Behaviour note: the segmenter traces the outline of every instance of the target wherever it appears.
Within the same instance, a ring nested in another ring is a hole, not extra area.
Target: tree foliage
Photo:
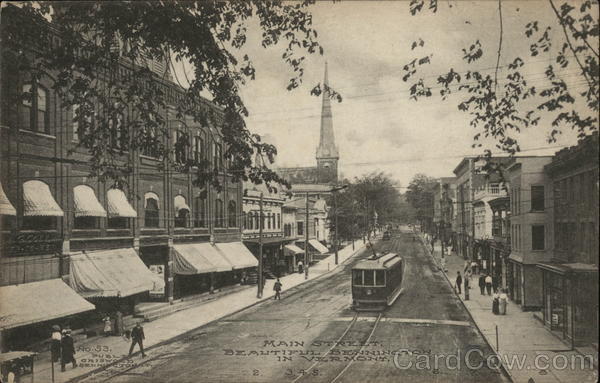
[[[373,228],[375,212],[377,216],[378,224],[383,225],[394,222],[398,222],[402,209],[401,197],[395,182],[385,173],[377,172],[356,178],[352,181],[346,180],[343,183],[349,186],[337,194],[337,202],[338,224],[339,228],[338,235],[340,239],[351,239]],[[335,217],[336,209],[332,208],[329,212],[332,232],[336,230]],[[331,200],[328,205],[333,206]]]
[[[275,147],[261,141],[260,137],[248,130],[244,120],[249,114],[239,93],[241,85],[255,78],[256,70],[250,57],[236,53],[246,44],[249,19],[257,19],[262,33],[261,46],[267,48],[278,44],[284,47],[283,59],[289,66],[292,74],[286,89],[291,90],[302,84],[305,54],[323,54],[308,8],[315,0],[293,2],[252,0],[231,2],[213,0],[176,2],[152,1],[126,2],[122,1],[23,3],[19,13],[22,17],[3,17],[3,65],[11,70],[28,73],[33,81],[48,73],[52,73],[53,89],[59,96],[64,107],[77,106],[75,117],[82,127],[79,145],[89,150],[92,175],[104,179],[124,179],[131,171],[131,163],[121,160],[125,150],[149,149],[163,162],[181,171],[195,171],[197,184],[209,182],[219,188],[218,172],[207,159],[189,159],[173,162],[175,152],[185,153],[189,140],[181,140],[180,147],[168,148],[162,144],[169,133],[169,121],[165,120],[163,113],[168,106],[175,108],[174,118],[186,124],[193,122],[209,128],[212,135],[220,135],[225,147],[224,157],[230,160],[228,171],[236,180],[243,180],[287,183],[265,165],[266,161],[257,166],[252,160],[254,152],[266,157],[272,162],[277,152]],[[171,106],[164,82],[141,63],[152,59],[164,62],[173,69],[175,63],[188,63],[193,76],[185,76],[188,83]],[[113,121],[126,109],[130,111],[122,134]],[[30,98],[31,94],[17,92],[15,99]],[[324,90],[319,83],[311,92],[318,95]],[[204,93],[210,94],[212,105],[200,96]],[[332,98],[341,99],[335,91],[327,89]],[[120,145],[114,145],[114,136],[119,136]],[[60,36],[60,43],[56,45],[53,35]]]
[[[598,39],[599,35],[598,12],[598,1],[588,0],[577,2],[548,0],[548,4],[552,10],[555,22],[551,25],[544,25],[538,20],[531,20],[523,26],[523,38],[529,41],[530,57],[510,57],[504,74],[500,74],[500,59],[503,53],[503,26],[503,0],[497,0],[499,30],[498,47],[486,47],[477,39],[468,47],[462,49],[463,59],[469,70],[461,74],[450,68],[443,74],[437,77],[435,86],[427,82],[419,73],[420,68],[431,63],[431,56],[427,55],[412,61],[405,66],[403,80],[410,83],[410,96],[415,100],[437,94],[444,100],[451,94],[457,94],[461,99],[457,108],[471,116],[470,125],[476,130],[473,147],[480,147],[479,139],[483,137],[494,138],[497,148],[513,154],[521,149],[515,135],[528,127],[538,125],[542,112],[550,115],[552,128],[548,136],[548,142],[554,142],[565,127],[574,129],[580,138],[598,129],[599,93],[599,66]],[[543,53],[553,54],[553,61],[544,69],[546,84],[539,88],[533,86],[521,69],[527,61]],[[427,10],[436,14],[439,5],[437,0],[411,0],[408,8],[413,16]],[[489,51],[496,55],[495,73],[489,74],[475,68],[480,59]],[[581,78],[574,86],[566,83],[557,72],[573,67]],[[412,50],[427,44],[421,39],[411,45]],[[577,103],[577,98],[584,100],[585,108]],[[560,42],[560,46],[554,47],[556,42]]]
[[[423,174],[416,174],[411,181],[405,194],[407,202],[414,208],[415,214],[415,219],[422,224],[433,218],[433,189],[436,184],[436,180]]]

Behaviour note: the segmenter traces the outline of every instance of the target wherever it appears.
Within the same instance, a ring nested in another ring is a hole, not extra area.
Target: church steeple
[[[328,78],[328,72],[327,63],[325,63],[324,83],[322,97],[322,108],[319,145],[316,152],[316,158],[319,171],[320,182],[326,182],[337,181],[337,162],[339,158],[339,154],[338,149],[335,143],[329,87]]]

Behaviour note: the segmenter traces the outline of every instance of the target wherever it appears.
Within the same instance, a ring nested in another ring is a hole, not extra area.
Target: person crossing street
[[[275,292],[275,296],[274,298],[275,300],[279,300],[281,299],[281,295],[282,283],[281,283],[279,278],[277,278],[273,288]]]
[[[145,338],[143,327],[141,325],[139,321],[132,330],[131,333],[131,337],[132,341],[129,352],[129,356],[131,356],[135,346],[137,343],[139,346],[141,351],[142,357],[146,356],[144,351],[143,342]]]

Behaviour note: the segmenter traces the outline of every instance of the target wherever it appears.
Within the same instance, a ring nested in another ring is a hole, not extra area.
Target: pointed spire
[[[320,140],[316,155],[317,158],[339,158],[338,151],[335,142],[333,127],[332,114],[330,98],[328,78],[328,69],[327,62],[325,62],[325,67],[323,87],[322,98],[322,109],[320,133]]]

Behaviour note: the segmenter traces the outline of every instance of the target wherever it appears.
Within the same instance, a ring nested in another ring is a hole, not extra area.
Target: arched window
[[[21,127],[28,130],[37,131],[44,133],[49,133],[49,119],[48,115],[49,107],[48,103],[49,99],[49,93],[43,86],[36,84],[24,84],[22,88],[23,93],[31,94],[30,96],[23,99],[21,107],[21,120],[22,124]]]
[[[181,195],[177,195],[174,200],[175,218],[174,225],[175,227],[184,228],[188,226],[188,221],[190,210],[188,205],[187,205],[185,197]]]
[[[247,229],[247,216],[246,212],[242,212],[242,225],[243,225],[242,229]]]
[[[224,205],[222,200],[218,199],[215,202],[215,227],[216,227],[220,228],[224,226]]]
[[[160,220],[159,217],[159,199],[157,194],[150,192],[145,194],[145,214],[144,227],[159,227]]]
[[[228,206],[228,227],[237,227],[238,223],[237,222],[237,215],[236,202],[234,201],[229,201]]]

